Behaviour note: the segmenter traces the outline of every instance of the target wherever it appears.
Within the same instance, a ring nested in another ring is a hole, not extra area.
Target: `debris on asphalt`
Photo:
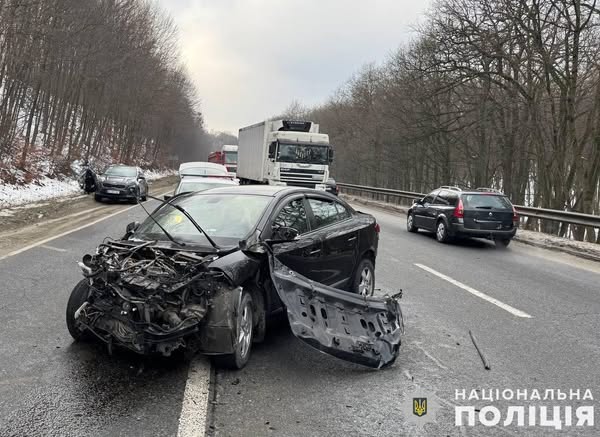
[[[480,349],[478,345],[475,337],[473,333],[469,329],[469,334],[476,349],[483,363],[486,370],[490,370],[491,368],[489,361],[487,359],[483,353]]]

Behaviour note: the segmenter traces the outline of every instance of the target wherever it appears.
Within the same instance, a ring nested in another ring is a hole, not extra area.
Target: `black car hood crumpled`
[[[400,337],[404,330],[402,311],[397,300],[389,296],[379,297],[366,297],[331,287],[311,280],[289,269],[274,256],[270,254],[270,267],[272,280],[279,295],[286,307],[292,331],[296,337],[319,350],[344,360],[374,368],[381,368],[392,364],[398,356],[401,342]]]

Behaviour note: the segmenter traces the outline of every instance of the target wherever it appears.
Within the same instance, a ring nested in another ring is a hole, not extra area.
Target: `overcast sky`
[[[239,128],[259,121],[283,111],[295,99],[308,106],[321,103],[366,63],[384,61],[390,52],[413,37],[411,27],[422,21],[428,0],[164,0],[159,0],[159,4],[173,16],[179,30],[182,57],[202,99],[202,109],[208,130],[227,131],[236,134]]]

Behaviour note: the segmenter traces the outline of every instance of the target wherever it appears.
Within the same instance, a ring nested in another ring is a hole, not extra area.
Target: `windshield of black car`
[[[105,175],[106,176],[117,177],[135,177],[137,172],[135,167],[131,167],[120,166],[116,167],[110,167],[106,170]]]
[[[321,145],[292,144],[280,143],[278,151],[277,161],[281,162],[298,163],[319,164],[324,165],[328,164],[328,151],[329,147]]]
[[[236,152],[225,152],[225,163],[228,164],[236,164],[237,162],[237,157],[238,153]]]
[[[248,236],[259,220],[272,198],[268,196],[233,194],[208,194],[187,196],[174,199],[170,202],[182,207],[219,246],[231,246],[237,244],[239,240]],[[189,243],[208,244],[205,237],[183,213],[167,203],[160,207],[153,215],[156,221],[176,240]],[[157,224],[148,217],[140,226],[132,237],[138,239],[168,241],[168,239]]]
[[[190,181],[182,180],[176,190],[175,194],[186,192],[198,192],[207,190],[213,188],[226,186],[231,184],[222,183],[215,181],[210,182],[202,181]]]
[[[507,209],[512,210],[512,205],[508,198],[504,196],[493,194],[487,194],[484,193],[480,194],[464,194],[462,198],[465,208],[474,209]]]

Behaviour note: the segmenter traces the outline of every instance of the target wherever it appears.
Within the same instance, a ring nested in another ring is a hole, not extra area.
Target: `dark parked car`
[[[252,343],[264,339],[267,316],[286,308],[293,334],[314,347],[338,357],[372,367],[380,367],[393,362],[398,352],[403,325],[399,304],[393,297],[374,297],[374,265],[377,252],[379,227],[373,217],[356,211],[346,203],[329,194],[305,188],[266,186],[233,186],[192,193],[182,193],[161,204],[142,224],[131,223],[121,241],[109,240],[100,245],[94,255],[86,255],[80,265],[86,277],[74,289],[67,305],[67,327],[76,341],[94,335],[109,345],[118,345],[142,354],[158,353],[166,355],[179,348],[191,348],[215,357],[219,365],[240,369],[248,362]]]
[[[456,237],[476,237],[489,239],[494,241],[498,247],[506,247],[515,235],[519,224],[519,217],[508,197],[502,193],[489,188],[480,188],[474,191],[464,191],[456,187],[442,187],[433,191],[423,198],[414,202],[407,214],[407,228],[409,232],[416,232],[421,229],[435,232],[437,240],[443,243],[448,242]]]
[[[95,200],[99,201],[102,199],[125,200],[136,202],[138,200],[145,201],[148,194],[148,185],[144,175],[141,169],[134,166],[116,165],[112,165],[102,174],[97,176],[96,181],[96,185]]]

